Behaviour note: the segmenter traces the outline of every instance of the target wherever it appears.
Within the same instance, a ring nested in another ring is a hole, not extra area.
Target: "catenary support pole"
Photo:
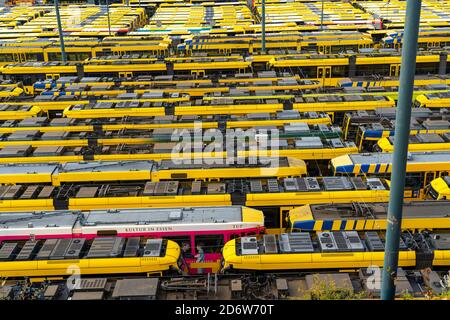
[[[410,129],[410,122],[416,63],[418,33],[420,20],[421,0],[408,0],[407,3],[404,38],[402,52],[402,57],[399,90],[399,98],[396,112],[395,135],[392,170],[390,197],[388,210],[385,255],[384,266],[382,274],[381,300],[392,300],[395,296],[395,279],[397,274],[399,241],[400,237],[405,181],[405,177]]]
[[[321,3],[321,17],[320,30],[323,30],[323,26],[324,10],[324,0],[322,0]]]
[[[106,0],[107,17],[108,19],[108,26],[109,36],[111,36],[111,26],[110,17],[109,2],[111,0]]]
[[[261,16],[262,22],[262,51],[265,52],[266,50],[266,35],[265,24],[266,20],[265,9],[265,0],[262,0],[262,18]]]
[[[56,17],[57,21],[59,37],[60,40],[61,56],[63,62],[66,62],[67,60],[66,54],[65,50],[64,39],[61,22],[59,8],[59,2],[58,0],[54,0]]]

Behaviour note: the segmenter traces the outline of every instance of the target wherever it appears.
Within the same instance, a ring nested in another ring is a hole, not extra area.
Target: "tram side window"
[[[110,49],[106,49],[106,48],[101,51],[97,51],[96,53],[96,57],[102,57],[111,56],[112,54],[112,50]]]
[[[303,77],[310,78],[316,78],[317,76],[317,67],[302,67],[300,68],[299,68]]]
[[[29,86],[32,85],[37,81],[41,81],[45,79],[45,75],[37,75],[31,74],[29,75],[17,75],[13,78],[15,82],[16,81],[20,81],[24,84],[23,85]]]
[[[92,56],[88,53],[77,52],[73,53],[67,53],[67,60],[70,61],[83,61],[91,57]],[[48,56],[49,61],[57,61],[61,60],[61,53],[59,52],[50,52],[49,51]]]
[[[308,43],[308,45],[306,46],[302,46],[302,51],[306,53],[313,53],[313,54],[317,52],[318,48],[317,44],[315,43]]]
[[[406,177],[405,178],[405,186],[408,187],[415,189],[419,189],[422,187],[423,181],[425,178],[423,174],[421,173],[407,173]]]
[[[422,43],[418,43],[418,49],[427,49],[428,46],[427,43],[421,42]]]
[[[0,62],[12,62],[14,61],[13,58],[12,54],[0,54]]]
[[[48,55],[48,60],[51,61],[57,61],[61,60],[61,53],[53,52],[49,52]]]
[[[42,61],[42,54],[32,53],[26,53],[26,60],[30,62],[33,62]]]
[[[348,66],[332,66],[332,77],[347,77],[348,75]]]
[[[83,61],[87,59],[91,58],[91,54],[89,53],[83,53],[79,52],[81,53],[68,53],[67,58],[70,61]]]
[[[195,236],[195,245],[201,245],[204,251],[204,253],[220,253],[222,246],[223,248],[224,242],[224,237],[221,233],[217,235],[203,235]]]
[[[369,76],[375,74],[377,74],[385,76],[389,76],[390,74],[390,65],[388,64],[379,64],[377,65],[357,65],[356,70],[356,75],[359,76]]]
[[[114,78],[119,76],[118,75],[117,73],[109,72],[100,73],[90,72],[85,72],[85,76],[88,77],[110,77]]]
[[[417,63],[416,66],[416,74],[437,74],[439,71],[439,63]]]
[[[332,52],[330,52],[335,54],[340,53],[351,50],[352,51],[357,52],[358,50],[358,45],[335,45],[337,46],[332,46]],[[364,45],[361,46],[364,47]]]
[[[183,251],[183,254],[184,258],[193,258],[194,256],[193,257],[192,245],[190,237],[186,235],[187,236],[171,236],[165,237],[166,239],[171,240],[177,243]],[[185,247],[188,250],[184,251]]]

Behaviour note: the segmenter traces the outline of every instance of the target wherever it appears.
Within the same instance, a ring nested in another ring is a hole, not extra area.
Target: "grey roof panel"
[[[184,208],[160,208],[138,209],[104,210],[93,210],[85,214],[84,225],[94,225],[98,226],[102,225],[121,224],[155,224],[168,223],[172,224],[218,222],[240,222],[242,219],[242,209],[238,206],[230,207],[206,207]]]
[[[413,152],[409,153],[408,158],[408,163],[419,163],[426,162],[424,163],[443,162],[450,162],[450,151],[436,151],[434,152]],[[362,153],[360,154],[350,154],[349,156],[353,164],[364,164],[387,163],[391,163],[392,159],[392,153]]]
[[[55,164],[35,163],[37,164],[0,164],[0,175],[5,174],[43,174],[47,173],[50,174],[56,172],[59,166]]]
[[[126,171],[140,171],[151,170],[154,163],[153,161],[109,161],[101,162],[98,161],[94,162],[69,162],[62,165],[60,172],[103,172]]]
[[[63,211],[49,211],[44,213],[24,212],[6,212],[0,213],[0,233],[2,229],[21,228],[44,228],[50,225],[52,228],[59,227],[63,228],[68,227],[73,227],[80,213],[79,211],[61,210]]]

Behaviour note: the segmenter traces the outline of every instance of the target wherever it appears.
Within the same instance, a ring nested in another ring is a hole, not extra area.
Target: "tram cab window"
[[[203,249],[205,253],[220,253],[222,246],[223,248],[224,242],[224,236],[221,234],[217,235],[203,235],[195,236],[195,245],[202,245]]]
[[[369,76],[375,74],[386,76],[390,75],[390,65],[388,64],[380,64],[376,65],[357,65],[356,72],[356,76]]]

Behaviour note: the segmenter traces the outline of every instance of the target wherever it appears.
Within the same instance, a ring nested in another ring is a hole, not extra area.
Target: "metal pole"
[[[420,19],[421,0],[407,0],[406,16],[401,68],[399,91],[399,96],[396,114],[395,135],[392,170],[390,197],[388,210],[386,240],[386,245],[384,265],[382,276],[381,300],[392,300],[395,296],[395,285],[394,281],[397,273],[399,241],[401,229],[402,214],[407,157],[412,101],[412,97],[414,86],[414,78],[416,66],[417,44]]]
[[[58,30],[60,42],[61,53],[62,61],[64,62],[68,61],[67,60],[65,49],[63,33],[61,23],[59,8],[59,4],[58,0],[54,0],[56,16],[57,20]]]
[[[108,24],[109,36],[111,36],[111,28],[110,17],[109,4],[109,0],[106,0],[107,16],[108,20]]]
[[[321,19],[320,30],[323,30],[323,26],[324,10],[324,0],[322,0],[321,5]]]
[[[265,54],[266,49],[266,45],[265,22],[266,17],[265,14],[265,0],[262,0],[262,50]]]

